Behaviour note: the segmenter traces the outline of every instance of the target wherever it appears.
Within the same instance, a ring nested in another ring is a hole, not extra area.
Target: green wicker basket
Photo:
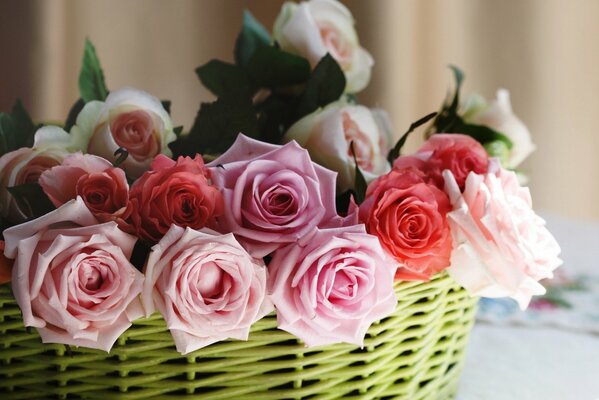
[[[335,399],[339,398],[380,399],[387,398],[417,400],[449,399],[455,394],[464,356],[464,351],[473,322],[477,299],[469,297],[447,274],[440,274],[427,283],[405,282],[395,284],[399,302],[394,314],[370,327],[363,349],[344,344],[313,348],[307,348],[290,334],[276,329],[276,316],[270,315],[255,324],[248,341],[224,341],[183,356],[176,352],[171,336],[162,318],[158,314],[137,321],[122,335],[109,354],[101,351],[82,348],[69,348],[59,344],[43,344],[34,329],[28,330],[23,327],[20,310],[8,285],[0,286],[0,395],[1,400],[42,398],[129,399],[159,398],[164,399],[197,398],[202,400],[231,399]]]

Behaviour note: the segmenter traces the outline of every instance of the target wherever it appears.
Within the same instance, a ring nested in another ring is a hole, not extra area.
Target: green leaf
[[[297,101],[297,97],[274,94],[265,99],[259,106],[259,114],[258,121],[261,134],[259,139],[268,143],[279,144],[290,125],[294,122],[293,117]]]
[[[161,103],[163,107],[167,112],[170,116],[171,112],[171,103],[173,103],[169,100],[161,100]]]
[[[67,118],[65,122],[64,129],[65,131],[69,132],[74,125],[76,124],[76,120],[79,114],[85,105],[85,101],[81,98],[79,98],[73,105],[70,110],[68,114]]]
[[[223,152],[231,146],[240,132],[250,137],[257,138],[259,133],[256,115],[249,98],[236,96],[222,96],[212,103],[203,103],[200,109],[193,126],[188,135],[182,136],[177,140],[169,145],[175,155],[192,156],[197,153],[204,154],[218,154]]]
[[[104,75],[94,47],[90,40],[86,38],[82,65],[79,77],[79,89],[81,97],[86,103],[93,100],[97,100],[104,101],[108,94],[104,79]]]
[[[242,28],[236,40],[235,49],[234,53],[236,64],[240,66],[245,67],[258,48],[268,46],[273,42],[267,30],[252,15],[249,10],[244,10],[243,21]]]
[[[455,132],[454,126],[457,122],[458,117],[457,113],[459,105],[460,93],[461,87],[464,79],[464,75],[460,69],[453,65],[449,65],[454,75],[456,86],[452,101],[448,104],[444,104],[435,121],[434,125],[437,131],[433,133]]]
[[[247,67],[248,74],[257,87],[264,87],[271,88],[289,86],[306,82],[310,77],[311,68],[309,63],[305,58],[291,54],[272,46],[258,48],[249,61]]]
[[[16,201],[19,208],[26,214],[29,219],[37,218],[55,209],[54,206],[41,187],[38,183],[28,183],[18,186],[8,187],[7,189]]]
[[[237,94],[249,96],[249,90],[250,84],[246,73],[241,67],[215,59],[210,61],[206,64],[197,68],[196,73],[204,86],[217,96],[222,96],[228,94]]]
[[[118,167],[128,158],[129,154],[129,152],[124,148],[120,147],[114,152],[114,156],[117,158],[113,161],[113,167]]]
[[[360,169],[355,153],[354,147],[354,143],[352,140],[350,143],[350,149],[354,160],[355,166],[355,200],[358,205],[364,201],[366,194],[367,188],[367,184],[363,174]]]
[[[13,150],[16,149],[15,140],[15,134],[14,136],[15,129],[14,124],[10,115],[6,113],[0,113],[0,156]]]
[[[178,126],[173,128],[173,131],[178,138],[182,133],[184,128],[183,126]]]
[[[427,115],[412,123],[409,128],[401,137],[396,144],[392,150],[390,150],[387,157],[390,164],[393,164],[393,162],[400,154],[402,148],[411,132],[412,132],[420,126],[425,124],[437,115],[437,112],[434,112]]]
[[[339,99],[343,93],[346,85],[345,75],[340,67],[329,53],[322,58],[313,71],[307,83],[296,113],[298,119],[314,111],[319,108]]]
[[[461,133],[470,136],[482,144],[485,144],[496,141],[501,141],[507,146],[508,150],[511,150],[513,146],[513,142],[505,135],[486,126],[466,123],[459,117],[457,117],[455,125],[451,133]]]
[[[456,112],[459,105],[459,99],[461,87],[464,79],[464,74],[457,66],[451,65],[449,66],[454,74],[454,78],[456,82],[456,87],[453,100],[450,106],[450,110]]]
[[[29,147],[33,146],[35,134],[38,128],[33,122],[20,100],[17,100],[13,108],[11,117],[15,127],[16,133],[15,143],[17,148],[24,147]]]

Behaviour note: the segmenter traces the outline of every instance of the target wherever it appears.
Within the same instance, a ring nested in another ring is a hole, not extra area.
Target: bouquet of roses
[[[497,101],[489,105],[477,98],[460,102],[461,72],[455,67],[456,91],[440,110],[416,121],[394,146],[387,114],[358,104],[356,94],[368,84],[373,59],[359,44],[350,12],[334,0],[313,0],[301,3],[285,3],[270,35],[247,11],[235,48],[235,64],[212,60],[195,71],[204,85],[214,93],[217,100],[202,105],[192,127],[185,133],[171,122],[168,103],[132,87],[108,92],[94,47],[87,41],[79,81],[80,95],[63,126],[36,126],[18,101],[11,113],[0,113],[0,210],[4,255],[0,261],[3,279],[10,282],[27,326],[36,327],[43,341],[110,350],[115,341],[138,318],[158,311],[165,319],[178,351],[186,353],[228,338],[246,340],[253,323],[275,310],[279,328],[294,334],[309,346],[345,342],[361,345],[370,324],[389,315],[396,308],[395,280],[427,280],[444,270],[473,295],[514,297],[524,309],[532,296],[545,291],[538,281],[550,277],[559,264],[559,246],[531,207],[530,195],[513,170],[533,148],[527,129],[511,111],[507,92],[500,90]],[[427,142],[413,155],[399,155],[409,133],[430,121]]]

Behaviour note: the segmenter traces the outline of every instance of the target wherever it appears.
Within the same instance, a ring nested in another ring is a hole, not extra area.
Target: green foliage
[[[249,61],[247,68],[248,73],[255,86],[259,88],[273,88],[289,86],[306,82],[310,77],[310,64],[306,59],[286,52],[274,47],[262,47],[257,49]]]
[[[444,103],[441,110],[434,121],[434,133],[461,133],[470,136],[484,145],[489,143],[498,141],[503,142],[508,149],[512,148],[513,144],[507,136],[488,127],[483,125],[471,124],[467,122],[459,115],[460,91],[464,79],[464,75],[460,69],[453,65],[449,66],[452,70],[456,84],[456,88],[451,103]]]
[[[85,105],[85,101],[81,98],[79,98],[73,105],[69,111],[67,118],[65,122],[64,129],[65,131],[69,132],[72,127],[76,124],[76,120],[79,114]]]
[[[204,86],[217,96],[223,96],[227,94],[237,93],[249,95],[250,87],[250,83],[246,72],[239,66],[214,59],[210,61],[206,64],[197,68],[196,73]]]
[[[393,149],[389,151],[387,159],[392,164],[395,159],[399,156],[402,148],[411,132],[412,132],[420,126],[425,124],[437,115],[437,112],[434,112],[427,115],[412,123],[409,128],[401,137],[396,144]]]
[[[258,48],[268,46],[273,42],[267,30],[252,15],[249,10],[244,10],[242,29],[237,38],[234,52],[236,64],[240,66],[245,67]]]
[[[340,98],[345,88],[346,82],[345,76],[341,68],[330,54],[326,54],[316,66],[308,81],[304,92],[301,98],[296,112],[298,119]]]
[[[256,114],[249,99],[244,97],[222,96],[212,103],[203,103],[189,134],[170,144],[172,150],[175,156],[192,156],[197,153],[204,154],[216,154],[221,153],[231,146],[240,132],[255,139],[258,135],[258,126]]]
[[[54,206],[38,183],[28,183],[7,188],[17,203],[18,207],[24,212],[29,219],[33,219],[42,216],[55,209]]]
[[[86,102],[97,100],[104,101],[108,94],[102,69],[94,47],[90,40],[86,39],[83,58],[82,65],[79,77],[79,89],[81,98]]]
[[[356,157],[353,140],[350,144],[350,149],[354,160],[355,168],[355,200],[358,205],[364,201],[366,195],[367,187],[367,183],[362,172],[361,171]]]
[[[35,125],[20,100],[17,100],[10,114],[6,113],[0,113],[0,156],[11,151],[17,150],[22,147],[29,147],[33,146],[35,133],[39,126]]]

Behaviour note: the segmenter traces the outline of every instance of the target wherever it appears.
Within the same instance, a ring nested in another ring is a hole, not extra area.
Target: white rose
[[[390,139],[389,124],[380,122],[387,120],[384,113],[379,110],[371,110],[361,105],[351,105],[342,101],[338,101],[330,104],[326,107],[306,116],[290,127],[284,137],[285,142],[295,140],[310,153],[312,160],[338,173],[337,186],[343,191],[354,187],[355,177],[355,161],[350,147],[353,141],[356,160],[367,182],[390,171],[390,166],[386,158]]]
[[[532,141],[530,133],[528,129],[520,119],[513,113],[510,101],[509,92],[504,89],[497,90],[497,98],[491,104],[487,104],[485,100],[479,96],[473,97],[465,103],[466,109],[464,117],[467,122],[487,126],[505,135],[512,141],[513,145],[505,166],[509,168],[515,168],[521,163],[534,151],[536,147]]]
[[[93,101],[86,104],[78,116],[76,124],[71,131],[76,148],[86,153],[97,155],[109,160],[115,160],[114,152],[120,148],[125,148],[130,155],[121,165],[128,175],[134,178],[141,176],[150,166],[152,159],[160,153],[171,156],[168,144],[176,139],[173,129],[171,118],[158,99],[143,91],[131,88],[124,88],[110,93],[105,102]]]
[[[47,126],[39,129],[35,135],[33,148],[26,147],[4,154],[0,159],[0,216],[14,223],[20,223],[28,218],[27,212],[19,207],[7,188],[28,183],[36,183],[43,171],[61,164],[64,158],[69,154],[66,148],[70,147],[71,136],[61,128],[54,126]]]
[[[349,10],[342,4],[334,0],[310,0],[299,4],[288,2],[284,4],[274,24],[273,35],[283,50],[302,56],[309,60],[313,68],[328,52],[337,61],[344,72],[347,80],[346,92],[355,93],[360,91],[366,87],[370,79],[371,69],[374,63],[370,54],[360,46],[354,24],[354,20]]]

